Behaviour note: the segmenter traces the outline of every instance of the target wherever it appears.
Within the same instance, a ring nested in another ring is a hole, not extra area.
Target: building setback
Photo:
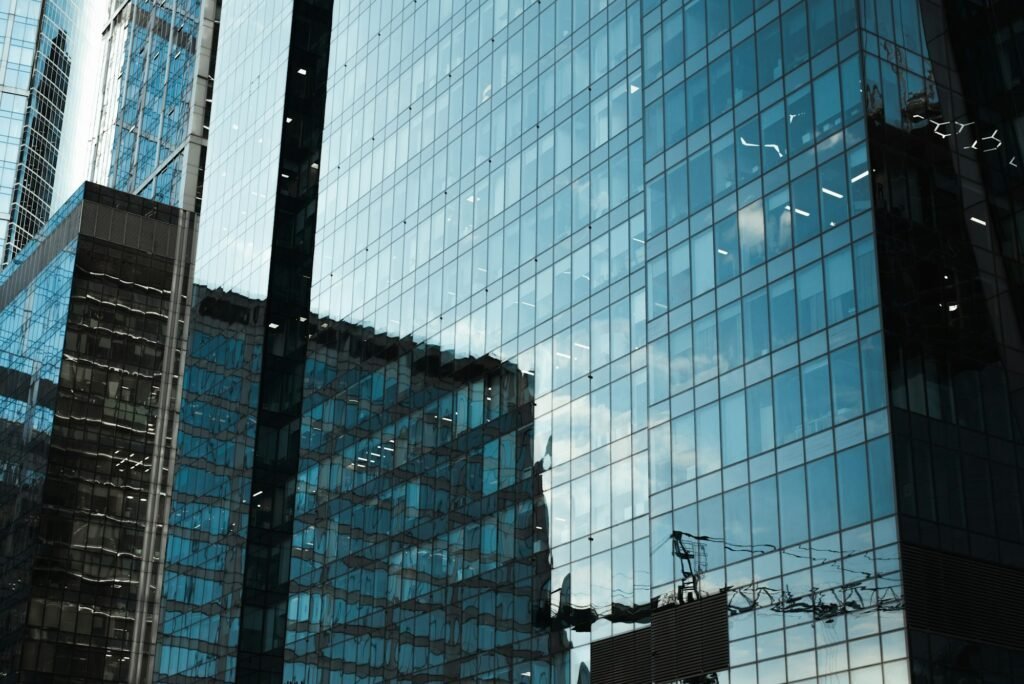
[[[4,555],[2,677],[14,681],[149,681],[152,671],[173,458],[177,421],[180,369],[194,228],[192,214],[87,183],[62,207],[0,277],[0,328],[3,338],[4,474],[0,526]]]

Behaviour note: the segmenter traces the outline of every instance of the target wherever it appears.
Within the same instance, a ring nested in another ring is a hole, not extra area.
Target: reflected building
[[[182,432],[157,680],[171,682],[493,681],[528,682],[910,682],[955,677],[1000,681],[1020,680],[1021,584],[1020,259],[1016,209],[1020,188],[1018,3],[815,0],[368,2],[357,0],[224,0],[192,314]]]
[[[237,648],[247,526],[260,371],[265,322],[263,302],[196,285],[193,292],[171,508],[169,515],[157,679],[161,681],[234,681],[235,653]]]
[[[0,531],[4,552],[0,680],[16,682],[69,681],[150,681],[156,637],[155,620],[161,594],[161,572],[176,419],[187,283],[192,244],[192,215],[87,183],[64,205],[6,269],[0,282],[0,327],[3,337],[3,473]]]
[[[243,681],[238,660],[257,656],[274,680],[319,682],[339,677],[369,681],[392,680],[415,672],[415,681],[471,679],[497,658],[543,678],[550,649],[550,573],[545,533],[550,522],[542,493],[542,472],[533,462],[531,377],[493,358],[459,359],[437,348],[375,333],[372,329],[314,317],[307,322],[308,349],[301,430],[290,434],[301,457],[297,476],[276,493],[252,482],[264,334],[268,327],[263,302],[195,286],[169,532],[158,681]],[[251,517],[285,508],[293,516],[293,532],[282,555],[255,559],[246,543]],[[285,602],[270,624],[245,622],[243,598],[278,573],[286,573]]]

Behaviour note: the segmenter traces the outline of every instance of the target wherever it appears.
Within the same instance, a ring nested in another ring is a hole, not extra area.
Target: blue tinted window
[[[743,303],[743,322],[745,361],[751,361],[768,353],[770,349],[770,338],[767,289],[762,289],[744,298]]]
[[[780,474],[778,478],[779,494],[781,543],[786,546],[806,539],[808,531],[807,512],[807,495],[805,485],[804,471],[802,467],[798,467]]]
[[[825,327],[825,300],[822,279],[822,267],[819,261],[797,272],[796,278],[798,310],[799,332],[801,337],[811,334]]]
[[[861,387],[860,359],[858,345],[852,344],[830,354],[830,361],[833,389],[833,400],[836,422],[839,423],[862,414],[863,409]]]
[[[724,428],[722,436],[722,457],[724,465],[729,465],[743,460],[747,457],[746,430],[738,429],[732,426],[743,426],[746,422],[745,397],[742,391],[725,398],[721,402],[721,417]]]
[[[862,524],[868,521],[870,514],[870,503],[868,487],[868,478],[864,447],[860,446],[841,452],[837,455],[838,485],[842,526],[845,528]]]
[[[814,433],[831,426],[832,418],[829,368],[827,359],[823,358],[808,363],[801,367],[804,411],[804,427],[807,434]]]
[[[666,129],[665,146],[669,149],[684,139],[687,133],[686,122],[686,115],[685,84],[680,84],[665,94],[664,101],[664,117]]]
[[[757,61],[756,66],[758,75],[759,87],[764,88],[773,81],[781,77],[782,73],[782,58],[781,35],[778,21],[774,21],[758,31],[756,35],[757,45]]]
[[[793,278],[790,276],[774,283],[770,287],[770,304],[772,344],[773,348],[778,348],[796,340],[797,336],[795,292]]]
[[[775,377],[774,382],[775,410],[775,431],[778,444],[784,444],[799,438],[803,436],[803,425],[801,408],[800,375],[798,369],[793,369]]]
[[[774,422],[772,396],[772,384],[769,380],[747,389],[746,396],[747,437],[749,453],[752,457],[774,447]]]
[[[832,533],[838,530],[839,525],[837,496],[834,457],[830,456],[808,464],[807,471],[808,500],[810,512],[810,531],[812,538]]]

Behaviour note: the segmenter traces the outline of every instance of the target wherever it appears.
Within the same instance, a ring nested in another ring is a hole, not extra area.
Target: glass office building
[[[86,175],[87,157],[83,152],[92,122],[93,98],[97,91],[91,74],[93,54],[92,19],[77,0],[29,0],[4,3],[0,10],[3,28],[0,32],[2,80],[0,84],[0,118],[4,122],[0,150],[0,218],[4,222],[5,248],[3,261],[6,265],[43,227],[50,215],[51,208],[59,207],[80,186]]]
[[[1020,45],[1024,9],[1013,1],[815,0],[575,0],[388,3],[363,0],[225,1],[195,289],[176,480],[158,681],[319,682],[905,682],[957,677],[1009,682],[1022,678],[1021,430]]]
[[[219,3],[211,0],[133,0],[129,2],[108,2],[109,17],[103,29],[105,51],[98,127],[92,159],[92,176],[98,183],[197,212],[202,199],[202,174],[209,121],[209,104],[212,100],[213,70]]]

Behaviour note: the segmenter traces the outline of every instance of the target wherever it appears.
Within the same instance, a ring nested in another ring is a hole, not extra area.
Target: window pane
[[[894,489],[892,477],[892,459],[890,446],[887,437],[870,442],[868,446],[872,507],[872,512],[875,519],[894,514]]]
[[[689,131],[695,132],[709,123],[708,80],[708,72],[706,68],[687,79],[687,119]]]
[[[765,228],[762,201],[758,200],[740,210],[738,215],[739,229],[739,238],[741,249],[742,270],[745,271],[764,262],[765,256]]]
[[[731,215],[715,225],[715,266],[717,283],[721,284],[739,275],[739,250],[737,216]]]
[[[835,532],[839,528],[834,456],[830,456],[810,463],[807,467],[808,487],[808,497],[810,508],[810,530],[812,538]]]
[[[777,349],[796,340],[797,334],[794,279],[790,276],[774,283],[770,287],[771,332],[773,348]]]
[[[719,422],[719,407],[717,402],[699,409],[696,413],[697,441],[697,475],[703,475],[721,468],[721,446]]]
[[[694,420],[694,413],[689,413],[672,421],[672,462],[673,484],[680,484],[691,480],[696,477],[696,458]]]
[[[724,548],[722,540],[724,533],[722,502],[722,496],[715,496],[698,502],[698,509],[699,535],[710,538],[703,543],[708,568],[724,565]]]
[[[770,348],[768,305],[767,289],[763,288],[743,299],[743,321],[745,360],[749,362],[768,353]]]
[[[733,48],[732,52],[733,66],[732,70],[733,74],[734,101],[739,104],[755,93],[757,89],[756,70],[750,67],[756,63],[755,41],[753,36]]]
[[[809,58],[808,45],[806,11],[803,2],[782,16],[783,43],[785,62],[785,70],[788,72]]]
[[[825,274],[827,297],[827,305],[828,321],[830,325],[839,322],[856,313],[856,306],[854,298],[854,282],[853,269],[850,249],[846,248],[825,258]]]
[[[766,228],[766,255],[768,259],[778,255],[792,247],[792,225],[793,215],[792,208],[789,202],[788,188],[784,188],[767,198],[765,206]]]
[[[668,171],[666,175],[667,212],[666,217],[668,227],[673,226],[686,217],[688,213],[687,190],[688,186],[686,161],[684,161]]]
[[[828,362],[825,357],[808,363],[801,367],[802,375],[805,434],[811,434],[830,427],[832,423],[832,417]]]
[[[685,17],[684,22],[686,55],[691,56],[706,45],[705,0],[694,0],[685,7]]]
[[[818,213],[818,197],[823,194],[817,184],[817,175],[812,171],[792,182],[790,189],[791,205],[792,209],[791,218],[793,229],[793,242],[798,245],[813,237],[817,236],[821,229],[821,217]]]
[[[774,21],[756,33],[758,58],[756,64],[760,89],[764,87],[782,76],[781,34],[778,21]]]
[[[807,498],[805,484],[804,471],[802,467],[797,467],[778,476],[779,492],[781,544],[787,546],[807,539],[808,534],[807,509]]]
[[[864,446],[859,446],[837,454],[838,482],[842,527],[847,528],[865,523],[870,519],[870,511],[867,472]]]
[[[645,108],[645,114],[644,128],[645,150],[645,157],[649,160],[664,150],[664,121],[662,105],[662,100],[660,99]]]
[[[611,506],[611,524],[621,523],[632,518],[632,466],[630,458],[611,465],[611,495],[612,499]]]
[[[840,423],[860,415],[863,411],[860,377],[861,378],[858,348],[857,344],[852,344],[830,354],[830,362],[832,375],[833,399],[835,410],[835,422]]]
[[[739,392],[721,400],[722,422],[725,427],[722,436],[722,456],[724,465],[729,465],[744,460],[747,456],[746,431],[737,428],[746,424],[744,392]]]
[[[842,126],[842,100],[839,85],[839,71],[837,67],[833,69],[815,79],[813,84],[814,114],[815,129],[816,137],[820,140],[832,134]]]
[[[883,408],[886,404],[885,367],[883,357],[881,335],[875,335],[861,341],[861,365],[863,380],[865,411],[870,412]]]
[[[666,133],[665,148],[671,148],[685,138],[687,129],[685,94],[685,84],[680,84],[665,94],[664,103]]]
[[[655,404],[668,398],[669,394],[669,338],[665,336],[648,345],[648,357],[650,403]]]
[[[836,31],[834,5],[832,0],[820,0],[816,2],[812,1],[808,5],[812,55],[817,53],[826,47],[834,43],[836,39]]]
[[[711,107],[711,118],[715,119],[733,106],[733,94],[731,62],[731,56],[727,53],[710,63],[709,72]]]
[[[713,156],[713,183],[715,199],[720,199],[736,189],[736,171],[733,138],[729,136],[724,136],[712,144]]]
[[[691,326],[686,326],[670,334],[670,349],[671,353],[670,364],[670,381],[671,393],[675,394],[692,386],[693,377],[692,344]]]
[[[647,281],[648,310],[651,317],[655,318],[668,311],[668,288],[667,255],[661,255],[652,259],[648,263]]]
[[[684,54],[683,49],[683,16],[681,10],[665,19],[662,26],[663,34],[663,53],[664,68],[667,73],[682,63]]]
[[[695,237],[691,242],[692,246],[692,255],[691,260],[693,268],[693,295],[699,295],[711,289],[715,283],[714,270],[715,256],[712,231],[708,230]]]
[[[718,313],[718,327],[719,371],[723,374],[734,368],[741,366],[743,362],[743,337],[741,307],[740,302],[735,302],[720,309]]]
[[[697,385],[716,376],[718,372],[718,338],[714,313],[704,317],[693,324],[694,336],[694,380]]]
[[[778,519],[778,504],[775,477],[770,477],[755,483],[751,485],[751,515],[752,543],[755,547],[760,546],[778,548],[779,542]]]
[[[811,105],[811,91],[809,86],[805,86],[787,97],[788,132],[789,150],[792,156],[808,148],[814,141],[814,126],[813,111]]]
[[[746,548],[750,543],[751,532],[749,491],[747,487],[742,487],[726,493],[724,497],[725,507],[724,536],[733,550],[726,549],[726,562],[730,562],[749,559],[751,554]]]
[[[876,262],[874,248],[870,237],[853,244],[854,258],[856,273],[856,286],[857,307],[859,311],[864,311],[878,304],[877,287]]]
[[[668,274],[669,280],[668,287],[669,309],[674,308],[690,299],[691,281],[689,257],[689,243],[683,243],[668,252]]]
[[[803,337],[825,328],[825,303],[822,280],[822,267],[819,261],[798,272],[796,278],[798,298],[798,309],[799,335]]]
[[[846,166],[845,157],[839,156],[819,168],[821,225],[823,229],[838,225],[847,220],[849,213],[847,190],[848,183],[846,175]]]
[[[754,456],[774,447],[774,427],[773,420],[772,387],[771,381],[765,381],[746,390],[746,398],[747,438],[749,455]]]
[[[709,148],[705,148],[689,158],[689,204],[692,212],[703,208],[711,202],[711,179],[710,156]]]
[[[798,369],[792,369],[784,373],[776,376],[774,380],[775,412],[775,430],[778,444],[783,445],[803,436],[803,427],[800,402],[800,378]]]

